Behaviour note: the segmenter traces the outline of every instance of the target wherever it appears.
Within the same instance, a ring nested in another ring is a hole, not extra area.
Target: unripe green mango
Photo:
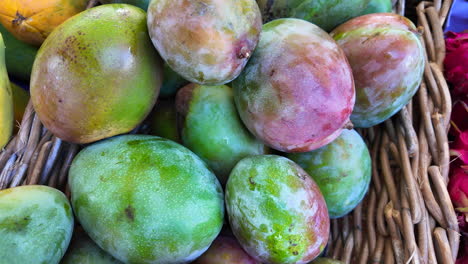
[[[69,202],[63,193],[53,188],[39,185],[28,185],[7,189],[0,191],[0,262],[11,264],[54,264],[58,263],[64,254],[69,244],[72,235],[74,222],[71,207]]]
[[[40,120],[54,135],[66,141],[78,143],[88,143],[131,131],[149,114],[157,98],[162,80],[162,62],[150,41],[146,25],[146,13],[140,8],[125,4],[108,4],[86,10],[69,19],[55,29],[42,44],[35,61],[31,79],[31,100]]]
[[[298,164],[312,177],[319,187],[326,201],[330,218],[337,218],[345,215],[355,208],[360,202],[368,191],[371,178],[371,158],[367,147],[361,136],[354,130],[349,130],[345,129],[337,139],[325,146],[311,152],[287,154],[287,157],[294,161]]]
[[[133,5],[141,8],[146,11],[150,2],[150,0],[100,0],[103,4],[120,3],[124,3]]]
[[[14,118],[13,103],[13,97],[5,63],[5,46],[3,41],[2,34],[0,34],[0,150],[7,144],[12,134]]]
[[[214,86],[206,86],[194,84],[190,84],[179,90],[176,99],[176,105],[179,122],[180,132],[183,144],[205,160],[209,166],[215,173],[222,184],[226,183],[229,174],[238,161],[247,156],[266,154],[267,148],[251,134],[245,127],[239,117],[235,106],[232,89],[226,85]]]
[[[185,263],[193,260],[207,250],[222,228],[224,210],[222,189],[214,174],[208,169],[203,161],[188,149],[172,141],[155,136],[139,135],[123,135],[95,143],[82,150],[73,161],[69,174],[69,183],[74,211],[85,231],[98,245],[114,257],[126,263],[163,263],[167,264]]]
[[[365,10],[363,16],[364,14],[381,13],[388,13],[392,12],[392,1],[390,0],[370,0],[370,1],[366,9]]]
[[[153,111],[149,121],[150,127],[150,132],[149,134],[169,139],[178,143],[181,143],[181,141],[177,126],[177,118],[175,104],[174,100],[158,100],[158,101]]]
[[[83,231],[79,233],[75,233],[73,237],[70,245],[67,252],[63,258],[60,263],[63,264],[124,264],[118,260],[117,260],[97,246]]]

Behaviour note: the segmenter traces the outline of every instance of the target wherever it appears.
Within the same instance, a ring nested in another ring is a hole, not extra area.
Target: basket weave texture
[[[332,220],[330,242],[326,252],[329,257],[341,260],[346,263],[454,263],[459,247],[459,233],[456,215],[447,190],[449,165],[450,161],[447,135],[451,111],[451,102],[450,93],[443,72],[443,62],[445,55],[445,45],[442,27],[453,1],[394,1],[394,11],[400,14],[416,5],[417,24],[422,33],[420,37],[426,49],[427,61],[423,81],[414,99],[395,116],[381,125],[359,131],[365,138],[371,153],[373,165],[371,186],[367,195],[360,205],[349,215],[340,219]],[[66,185],[69,166],[80,149],[78,145],[67,143],[54,136],[41,124],[30,102],[27,108],[18,133],[0,154],[0,190],[21,185],[41,184],[51,186],[68,193]]]

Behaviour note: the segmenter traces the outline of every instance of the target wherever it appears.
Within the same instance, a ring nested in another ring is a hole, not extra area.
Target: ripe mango
[[[208,169],[203,161],[188,149],[172,141],[155,136],[139,135],[123,135],[98,142],[87,147],[80,152],[72,163],[69,174],[69,184],[74,212],[87,234],[103,249],[124,263],[186,263],[192,261],[205,252],[219,233],[223,224],[224,205],[222,189],[214,174]]]
[[[38,185],[28,185],[7,189],[0,191],[0,263],[14,263],[29,264],[46,263],[57,264],[65,253],[70,241],[72,235],[74,222],[73,215],[70,204],[66,197],[62,192],[50,187]]]
[[[150,112],[157,98],[162,80],[162,61],[152,45],[147,32],[145,12],[140,8],[124,4],[108,4],[89,9],[68,20],[55,29],[40,48],[33,66],[31,81],[31,99],[40,120],[56,136],[67,141],[77,143],[87,143],[128,132],[135,128]]]
[[[260,262],[271,264],[287,264],[306,263],[317,257],[323,250],[327,243],[329,235],[329,218],[325,201],[317,185],[303,169],[287,158],[273,155],[258,155],[245,158],[238,163],[231,173],[226,186],[226,206],[232,231],[246,252]]]
[[[261,15],[255,0],[226,0],[222,1],[208,0],[189,1],[185,0],[152,0],[148,9],[148,30],[154,45],[168,65],[185,79],[191,82],[208,85],[216,85],[228,83],[239,75],[246,64],[257,44],[261,30]]]
[[[268,149],[249,132],[244,126],[237,113],[231,88],[225,85],[215,86],[206,86],[194,84],[190,84],[179,90],[176,99],[176,106],[179,122],[180,132],[183,144],[205,160],[223,185],[226,183],[229,174],[238,161],[247,156],[265,154]]]
[[[2,34],[0,34],[0,150],[7,144],[12,134],[14,118],[13,103],[13,97],[5,63],[5,46],[3,40]]]
[[[354,130],[347,130],[345,129],[337,139],[325,146],[316,150],[310,152],[289,154],[286,156],[298,164],[312,177],[319,187],[326,201],[330,218],[337,218],[346,215],[358,205],[367,192],[371,178],[371,158],[367,147],[361,136]]]
[[[73,237],[70,245],[67,252],[63,258],[60,263],[63,264],[124,264],[117,260],[97,246],[83,231],[79,233],[75,233]]]
[[[355,97],[354,84],[351,69],[343,52],[333,39],[324,31],[318,27],[304,20],[288,18],[274,20],[264,25],[259,44],[247,66],[240,76],[233,82],[235,102],[241,118],[247,128],[267,145],[275,149],[285,152],[304,152],[319,148],[339,136],[343,127],[348,123],[354,105]]]

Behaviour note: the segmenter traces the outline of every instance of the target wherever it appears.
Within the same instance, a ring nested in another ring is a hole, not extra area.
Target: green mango
[[[31,79],[31,100],[38,116],[46,128],[59,138],[73,143],[88,143],[131,131],[146,118],[155,104],[162,81],[162,61],[151,43],[146,26],[146,13],[140,8],[125,4],[108,4],[86,10],[65,21],[52,32],[41,46],[34,64]]]
[[[193,260],[207,250],[222,228],[224,209],[222,188],[215,176],[200,158],[186,148],[172,141],[155,136],[141,135],[125,135],[115,137],[90,145],[82,150],[73,161],[69,174],[69,183],[73,207],[76,215],[87,234],[103,249],[117,259],[126,263],[185,263]]]
[[[328,241],[330,224],[325,201],[317,185],[303,169],[287,158],[273,155],[256,155],[242,159],[234,168],[231,173],[226,186],[226,207],[232,231],[246,252],[260,262],[272,264],[285,264],[306,263],[317,257],[324,249]]]
[[[5,62],[5,48],[2,36],[0,33],[0,150],[7,144],[12,134],[13,128],[14,117],[13,100],[13,96],[10,83],[7,72]]]
[[[164,65],[163,71],[164,79],[161,87],[160,96],[164,98],[171,97],[175,95],[179,89],[188,84],[189,82],[182,77],[170,68],[166,62]]]
[[[60,263],[63,264],[124,264],[118,260],[117,260],[97,246],[83,231],[79,233],[75,233],[73,237],[70,245],[64,257]]]
[[[64,254],[69,244],[72,234],[74,221],[71,206],[65,195],[61,192],[53,188],[39,185],[28,185],[7,189],[0,191],[0,262],[11,264],[54,264],[58,263]]]
[[[150,2],[150,0],[100,0],[100,2],[104,4],[119,3],[124,3],[133,5],[138,7],[141,8],[146,11]]]
[[[265,23],[278,18],[298,18],[312,22],[326,31],[330,31],[337,26],[348,20],[358,16],[363,15],[366,8],[370,0],[287,0],[256,0],[262,12],[262,16]]]
[[[5,58],[6,62],[6,66],[9,74],[15,77],[24,81],[29,81],[33,65],[38,49],[38,48],[32,45],[27,44],[17,39],[8,31],[0,23],[0,32],[3,36],[5,42],[6,50]]]
[[[363,14],[380,13],[388,13],[392,12],[392,4],[391,0],[370,0],[370,1],[367,7],[363,13]]]
[[[299,164],[316,182],[325,198],[330,218],[336,218],[345,215],[355,208],[363,198],[367,192],[371,178],[371,158],[367,147],[361,136],[354,130],[343,130],[340,136],[331,143],[319,149],[310,152],[302,153],[287,154],[287,157]]]
[[[174,100],[159,100],[156,105],[150,118],[149,125],[150,123],[150,134],[168,139],[180,143],[181,141],[177,127],[176,112],[175,104]]]
[[[238,161],[247,156],[265,154],[267,149],[264,145],[253,136],[245,127],[239,117],[235,106],[232,89],[226,85],[216,86],[206,86],[194,84],[190,84],[181,89],[178,93],[176,99],[176,107],[180,122],[181,135],[183,144],[205,160],[209,166],[215,173],[222,184],[226,183],[229,174]]]
[[[343,262],[329,258],[318,258],[316,259],[309,264],[344,264]]]

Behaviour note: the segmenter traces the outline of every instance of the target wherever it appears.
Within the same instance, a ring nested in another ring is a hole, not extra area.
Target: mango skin
[[[329,258],[318,258],[316,259],[309,264],[344,264],[343,262]]]
[[[241,247],[235,238],[230,237],[226,236],[219,236],[213,243],[209,249],[205,253],[192,263],[193,264],[252,264],[261,264],[247,254]]]
[[[310,22],[320,27],[328,32],[334,28],[350,19],[364,14],[364,12],[370,0],[328,0],[324,1],[312,0],[256,0],[262,12],[262,16],[265,23],[278,18],[299,18]]]
[[[224,185],[233,167],[245,156],[266,154],[267,148],[252,135],[249,132],[244,126],[237,113],[231,88],[225,85],[215,86],[206,86],[194,84],[189,84],[179,91],[176,98],[176,105],[179,122],[180,132],[183,144],[194,152],[200,157],[207,162],[208,166],[214,171],[221,183]]]
[[[343,52],[335,42],[327,33],[311,23],[297,19],[278,19],[264,25],[259,45],[242,74],[233,83],[235,100],[240,116],[247,128],[267,145],[277,150],[285,152],[304,152],[319,148],[339,136],[341,130],[348,121],[354,105],[355,97],[354,85],[351,69]]]
[[[167,63],[165,63],[163,69],[164,80],[161,87],[160,96],[164,98],[167,98],[175,96],[178,90],[188,84],[189,84],[189,82],[181,77],[180,75],[175,72],[169,67]]]
[[[352,123],[357,127],[367,128],[383,122],[391,117],[407,104],[417,91],[422,79],[425,60],[424,49],[419,39],[417,29],[411,21],[404,17],[395,14],[383,13],[362,16],[349,21],[341,25],[331,32],[331,35],[345,52],[353,71],[356,88],[356,103],[351,118]]]
[[[240,161],[232,171],[226,186],[226,206],[232,231],[245,251],[251,256],[263,263],[278,264],[306,263],[312,260],[320,254],[327,244],[329,233],[329,219],[325,201],[318,187],[302,168],[287,158],[273,155],[249,156]]]
[[[365,14],[380,13],[391,13],[392,11],[392,1],[390,0],[370,0],[370,1],[367,7],[363,13]]]
[[[361,136],[354,130],[347,130],[345,129],[337,139],[325,146],[312,152],[288,154],[287,157],[294,161],[304,169],[313,179],[319,187],[326,201],[330,218],[337,218],[346,215],[358,205],[368,191],[371,178],[371,158],[367,147]]]
[[[17,39],[8,31],[0,23],[0,32],[3,36],[5,43],[6,48],[5,57],[7,70],[10,75],[25,81],[29,82],[33,64],[38,50],[38,48],[32,45],[27,44]]]
[[[58,263],[64,254],[69,244],[72,234],[74,221],[70,203],[62,192],[50,187],[37,185],[29,185],[7,189],[0,191],[0,249],[0,258],[2,263],[17,263],[26,264],[49,263],[54,264]]]
[[[104,251],[95,244],[86,234],[82,233],[76,234],[73,237],[70,245],[67,252],[63,258],[60,263],[63,264],[124,264],[117,260]]]
[[[175,100],[158,100],[158,101],[153,111],[149,121],[150,127],[150,134],[168,139],[181,144],[181,140],[177,126],[177,118],[175,104]]]
[[[76,215],[87,234],[103,249],[117,259],[126,263],[184,263],[193,260],[205,252],[221,230],[223,222],[223,195],[221,187],[215,176],[195,154],[186,148],[172,141],[154,136],[138,135],[123,135],[98,142],[87,147],[79,153],[72,163],[69,174],[69,183],[73,207]]]
[[[41,122],[56,136],[67,141],[77,143],[87,143],[131,131],[149,114],[157,98],[162,80],[162,63],[148,37],[145,12],[139,8],[123,4],[110,4],[89,9],[68,20],[55,29],[42,45],[36,57],[31,78],[31,99]]]
[[[151,0],[100,0],[100,2],[104,4],[119,3],[124,3],[133,5],[138,7],[146,11],[148,8],[150,1]]]
[[[12,134],[13,128],[14,117],[13,102],[13,95],[11,89],[10,83],[7,72],[5,62],[5,46],[3,40],[2,34],[0,32],[0,150],[8,143]]]
[[[180,0],[152,0],[148,9],[148,30],[154,45],[162,57],[171,68],[185,79],[191,82],[208,85],[218,85],[228,83],[239,75],[257,45],[262,26],[261,15],[255,0],[227,0],[223,1],[207,0],[194,1]]]

